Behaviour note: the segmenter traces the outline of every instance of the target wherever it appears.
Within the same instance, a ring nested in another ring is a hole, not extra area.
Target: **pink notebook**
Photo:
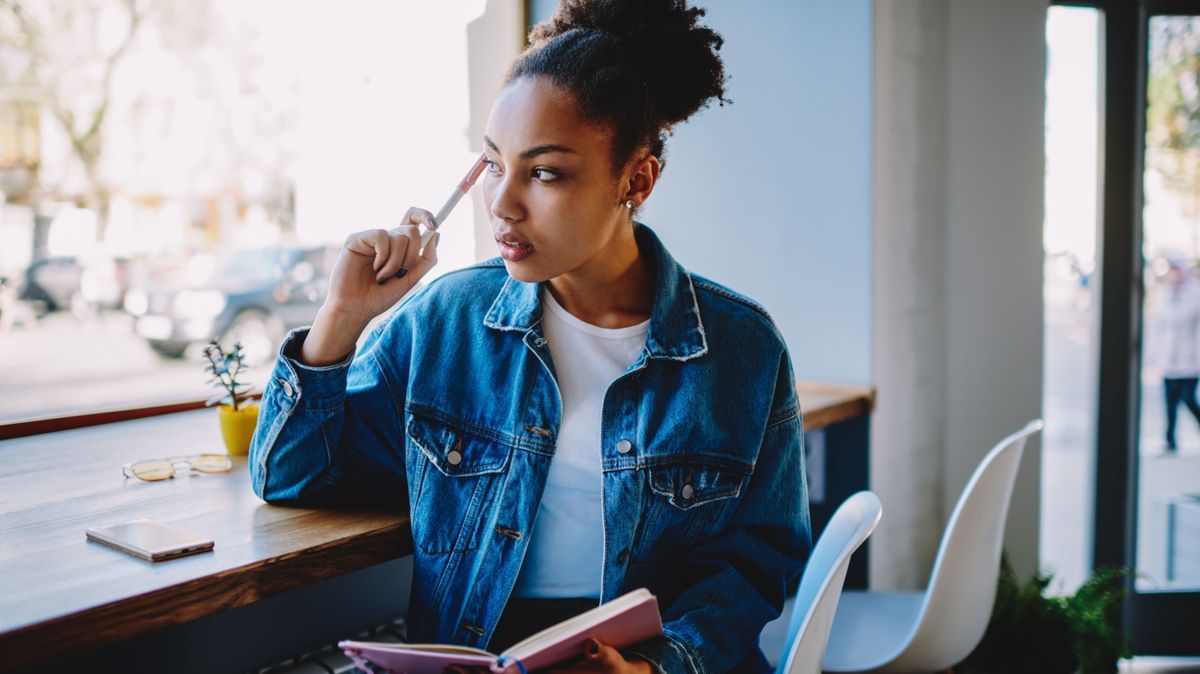
[[[503,654],[497,655],[484,650],[452,645],[380,643],[375,642],[342,641],[337,645],[361,667],[363,659],[398,674],[440,674],[448,665],[462,665],[488,668],[498,674],[519,674],[523,669],[528,672],[582,656],[586,639],[594,638],[606,645],[616,648],[624,648],[661,634],[662,626],[656,598],[647,589],[638,589],[544,630],[514,645]]]

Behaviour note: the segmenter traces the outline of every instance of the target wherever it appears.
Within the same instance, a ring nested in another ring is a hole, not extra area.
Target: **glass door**
[[[1132,563],[1138,574],[1133,584],[1133,629],[1145,644],[1144,629],[1173,612],[1167,607],[1187,603],[1200,604],[1200,404],[1197,400],[1197,383],[1200,379],[1200,3],[1173,3],[1169,6],[1148,5],[1143,27],[1145,39],[1144,93],[1141,176],[1142,274],[1140,398],[1136,450],[1130,464],[1134,473]],[[1193,646],[1200,641],[1200,612],[1190,612]],[[1170,644],[1160,643],[1155,650],[1170,650]]]
[[[1147,655],[1200,655],[1200,404],[1196,400],[1196,384],[1200,377],[1200,0],[1142,0],[1136,3],[1111,0],[1093,3],[1105,14],[1102,201],[1099,377],[1097,419],[1092,567],[1120,566],[1134,569],[1123,616],[1136,653]]]

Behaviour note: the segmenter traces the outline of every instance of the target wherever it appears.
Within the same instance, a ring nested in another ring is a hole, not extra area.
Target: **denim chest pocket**
[[[681,547],[700,542],[716,534],[729,518],[752,471],[751,466],[732,459],[694,455],[657,458],[647,470],[650,496],[639,538],[637,557],[644,560],[666,551],[678,551]]]
[[[496,503],[512,451],[508,444],[491,438],[463,423],[409,412],[406,424],[406,433],[409,449],[411,527],[415,544],[428,554],[444,554],[474,550],[478,547],[486,511]]]

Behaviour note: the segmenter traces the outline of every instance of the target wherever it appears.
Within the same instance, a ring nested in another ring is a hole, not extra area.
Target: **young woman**
[[[798,575],[811,548],[800,415],[785,341],[759,304],[681,268],[648,227],[632,218],[661,177],[666,131],[725,93],[719,35],[697,22],[704,13],[680,0],[565,0],[553,18],[537,26],[491,112],[484,140],[489,160],[482,187],[500,257],[444,275],[407,299],[354,350],[367,323],[399,301],[436,262],[436,238],[421,252],[419,225],[431,223],[430,212],[411,208],[402,227],[351,234],[332,273],[329,295],[312,326],[287,336],[268,387],[249,462],[255,491],[269,502],[329,500],[366,495],[409,501],[415,570],[408,623],[410,640],[500,649],[534,631],[641,586],[658,595],[665,635],[620,651],[593,643],[585,663],[590,671],[671,672],[766,671],[757,633],[781,611],[788,583]]]

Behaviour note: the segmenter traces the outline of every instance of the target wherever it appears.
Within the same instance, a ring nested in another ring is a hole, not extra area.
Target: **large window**
[[[1045,138],[1046,158],[1044,244],[1045,254],[1044,295],[1045,354],[1043,406],[1046,425],[1042,446],[1042,471],[1040,545],[1042,570],[1056,576],[1052,591],[1071,593],[1090,575],[1092,482],[1098,342],[1097,253],[1098,208],[1102,13],[1091,8],[1051,7],[1048,12]]]
[[[1144,172],[1143,251],[1145,255],[1141,393],[1138,457],[1137,516],[1135,556],[1139,591],[1200,589],[1200,405],[1196,401],[1196,386],[1200,373],[1200,130],[1200,16],[1152,16],[1148,23],[1148,68]]]
[[[470,163],[480,103],[477,62],[494,56],[489,40],[467,39],[483,19],[484,1],[379,3],[360,0],[333,5],[266,0],[125,3],[118,0],[20,0],[0,7],[0,278],[0,421],[207,397],[198,351],[210,338],[246,344],[260,386],[285,330],[311,321],[324,297],[329,266],[348,232],[395,225],[410,204],[435,209]],[[475,201],[466,201],[445,226],[437,274],[475,261]]]

